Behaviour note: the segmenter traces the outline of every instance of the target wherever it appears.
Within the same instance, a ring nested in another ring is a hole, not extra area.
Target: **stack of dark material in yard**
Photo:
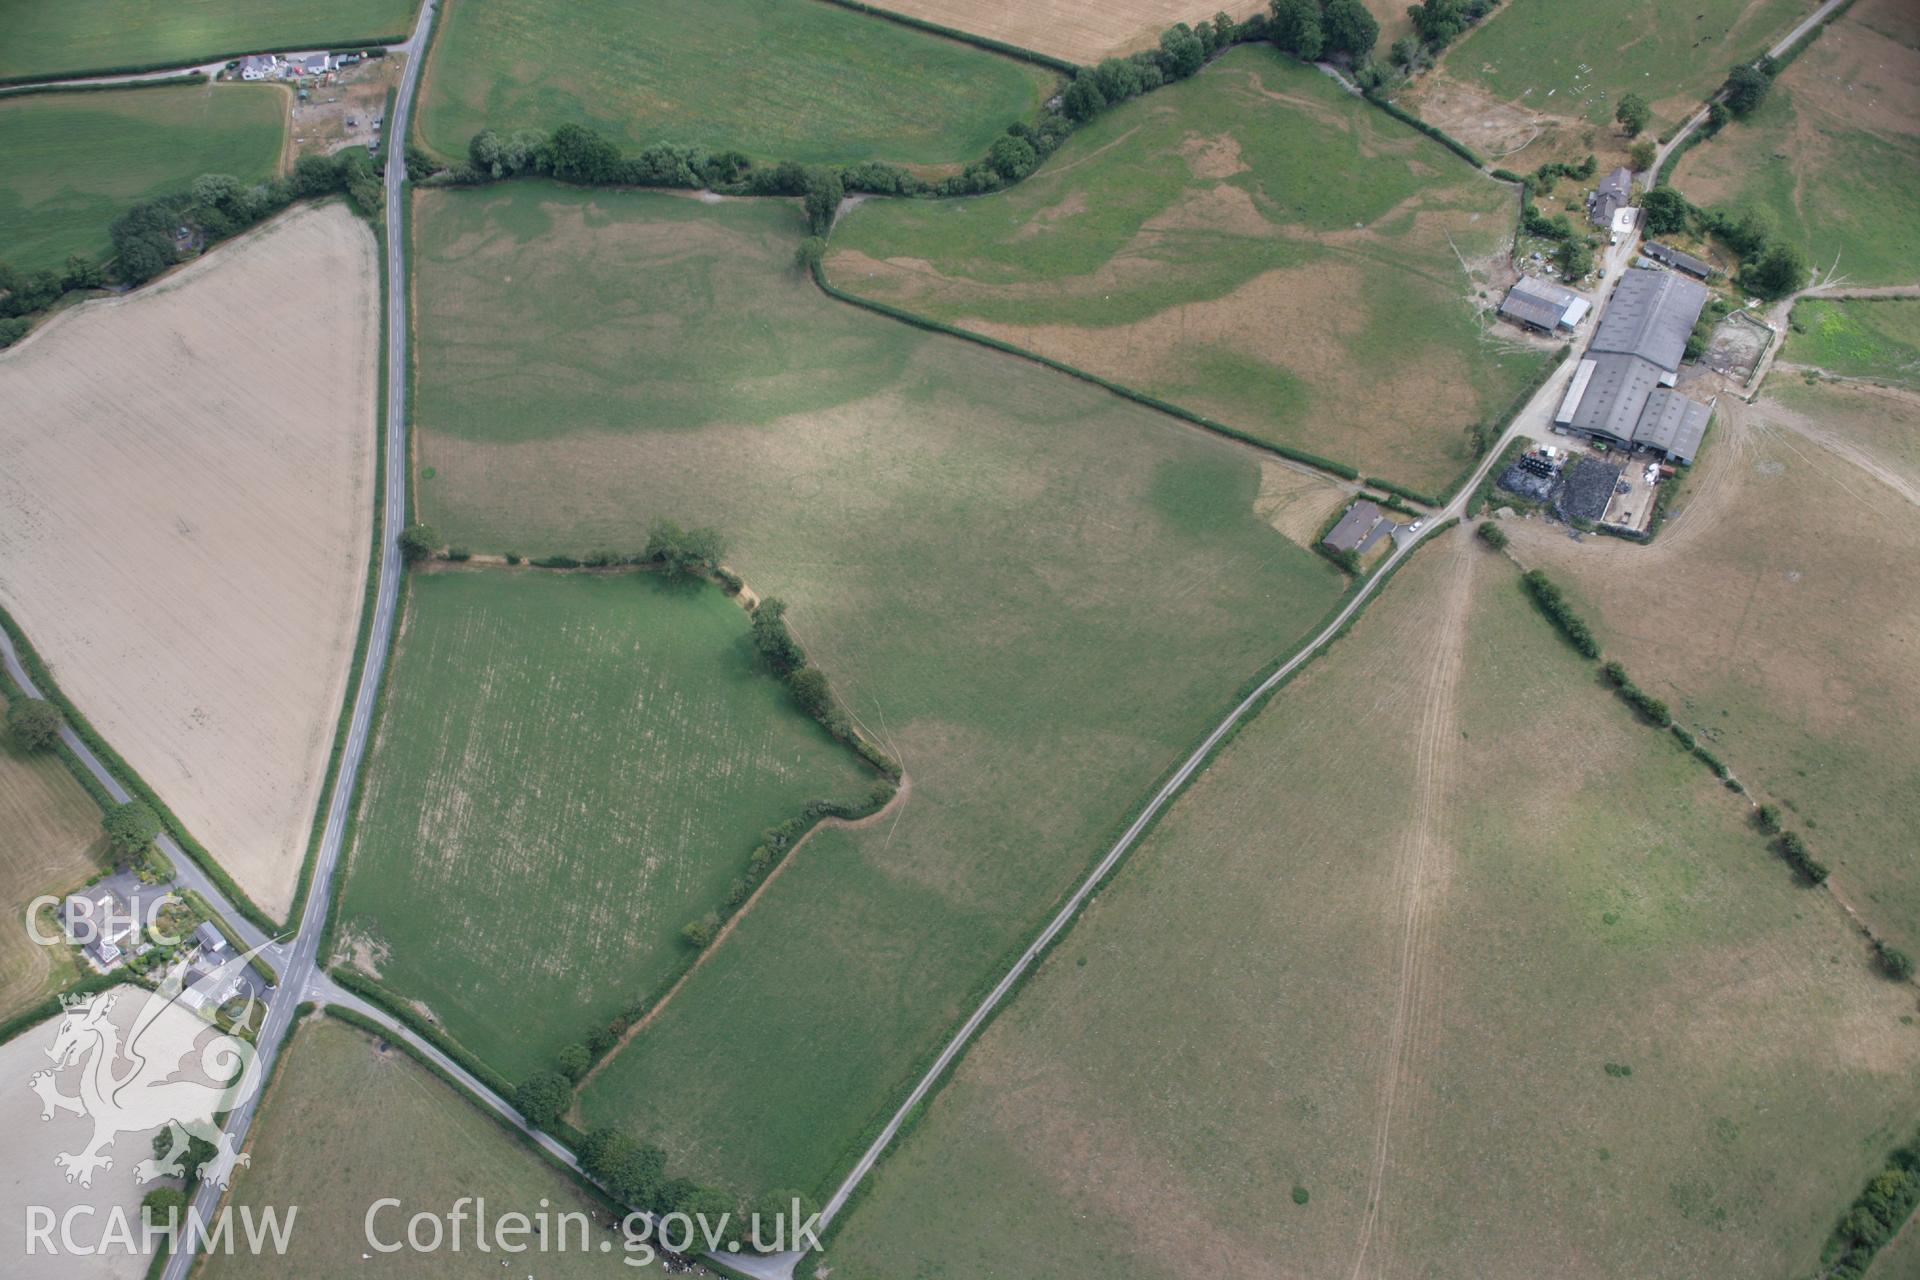
[[[1553,494],[1553,508],[1559,517],[1570,522],[1578,519],[1596,523],[1603,517],[1624,469],[1589,457],[1582,457],[1564,470]]]
[[[1554,485],[1554,468],[1544,460],[1529,454],[1510,464],[1495,481],[1498,488],[1536,502],[1547,502]]]

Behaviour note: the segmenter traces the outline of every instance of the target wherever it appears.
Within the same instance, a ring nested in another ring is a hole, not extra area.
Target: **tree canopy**
[[[7,705],[6,723],[15,741],[26,751],[39,751],[50,749],[57,740],[62,721],[60,714],[53,705],[43,700],[20,698]]]
[[[124,857],[131,857],[145,852],[162,830],[161,821],[152,808],[143,802],[131,800],[108,808],[103,817],[103,829],[114,852]]]

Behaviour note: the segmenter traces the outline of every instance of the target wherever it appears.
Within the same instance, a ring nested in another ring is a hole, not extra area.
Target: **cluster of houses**
[[[239,59],[237,69],[240,79],[250,81],[316,78],[341,67],[360,63],[363,55],[358,53],[334,54],[323,51],[304,53],[250,55]]]
[[[148,938],[148,924],[118,885],[105,880],[65,898],[58,916],[64,933],[94,970],[104,975],[149,952],[156,945]],[[254,976],[243,968],[210,991],[198,988],[198,980],[209,977],[232,957],[226,937],[212,923],[202,921],[182,941],[182,952],[190,968],[178,1000],[194,1012],[212,1012],[255,986]]]

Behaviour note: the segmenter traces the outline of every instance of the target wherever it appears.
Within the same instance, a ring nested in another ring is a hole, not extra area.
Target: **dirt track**
[[[291,902],[333,736],[360,612],[368,547],[373,459],[378,295],[373,236],[341,204],[295,212],[134,295],[84,305],[60,316],[0,359],[0,600],[26,631],[67,694],[264,909],[281,915]]]

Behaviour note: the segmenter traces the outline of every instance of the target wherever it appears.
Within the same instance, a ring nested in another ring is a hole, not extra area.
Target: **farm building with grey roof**
[[[1655,449],[1680,462],[1692,463],[1704,436],[1710,410],[1672,390],[1691,333],[1708,299],[1707,289],[1699,283],[1667,271],[1627,270],[1554,418],[1557,425],[1619,446]]]

